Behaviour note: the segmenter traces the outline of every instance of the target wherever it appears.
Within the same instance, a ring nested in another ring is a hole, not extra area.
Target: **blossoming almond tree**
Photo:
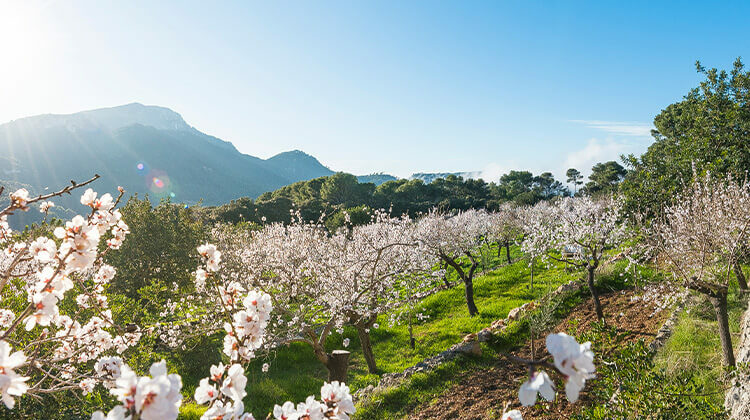
[[[489,222],[490,229],[488,233],[489,240],[497,242],[499,258],[503,246],[506,251],[506,260],[508,264],[512,263],[510,252],[510,247],[512,243],[516,242],[523,233],[522,220],[520,216],[520,208],[510,203],[502,203],[497,212],[490,213]]]
[[[239,283],[219,274],[223,254],[212,244],[204,244],[197,249],[203,260],[202,265],[196,272],[197,288],[217,291],[221,305],[225,331],[223,351],[227,364],[212,365],[208,371],[210,375],[202,379],[194,394],[195,402],[209,406],[200,419],[205,420],[221,419],[226,420],[254,420],[253,414],[245,412],[243,400],[246,395],[247,378],[244,373],[248,363],[253,359],[255,352],[263,346],[272,308],[270,296],[262,292],[247,290]],[[113,419],[173,420],[177,418],[182,398],[179,392],[182,386],[180,375],[167,373],[164,361],[152,365],[150,377],[137,377],[127,366],[123,366],[111,392],[122,404],[113,408],[106,415],[100,411],[92,414],[92,420]],[[321,419],[348,420],[355,409],[347,386],[335,381],[322,385],[320,402],[310,395],[304,403],[295,404],[288,402],[274,407],[273,417],[280,420],[295,419]]]
[[[435,258],[443,261],[454,269],[464,284],[466,301],[470,317],[479,314],[474,300],[473,278],[479,263],[472,252],[480,245],[483,238],[483,234],[487,232],[488,214],[484,211],[468,210],[452,216],[433,211],[421,218],[418,222],[416,235],[422,246],[429,250]],[[468,270],[463,267],[458,259],[464,255],[470,260],[471,264]]]
[[[297,217],[289,224],[273,223],[253,232],[229,226],[217,227],[212,233],[213,240],[223,249],[222,260],[223,270],[212,275],[219,277],[229,290],[258,290],[268,295],[276,309],[270,316],[263,346],[257,350],[268,351],[278,346],[294,342],[304,342],[310,345],[316,357],[329,370],[329,380],[344,381],[348,364],[348,354],[327,352],[325,346],[327,339],[333,331],[343,326],[347,319],[343,311],[344,301],[336,297],[338,288],[328,270],[332,270],[331,265],[342,263],[330,257],[329,237],[324,226],[320,222],[306,223]],[[224,307],[216,292],[205,285],[208,271],[200,268],[197,272],[196,294],[185,301],[188,307],[181,311],[188,314],[189,321],[181,320],[174,325],[183,330],[167,333],[176,339],[169,343],[175,348],[180,345],[179,337],[184,337],[185,328],[199,334],[210,334],[216,331],[217,320],[223,317]]]
[[[108,367],[119,368],[120,355],[138,341],[141,334],[136,325],[122,326],[116,323],[105,293],[108,284],[115,275],[115,269],[102,262],[102,255],[119,248],[129,231],[116,208],[123,193],[122,188],[116,200],[109,193],[100,196],[91,189],[85,191],[80,201],[87,209],[87,215],[79,215],[50,232],[43,227],[32,232],[36,237],[14,235],[9,226],[8,217],[19,211],[28,211],[34,203],[41,203],[40,211],[44,213],[54,204],[47,200],[85,186],[96,180],[97,175],[89,181],[69,186],[55,193],[33,197],[24,189],[10,193],[10,205],[0,211],[0,292],[2,297],[0,345],[0,388],[5,406],[14,407],[14,398],[23,394],[42,395],[60,391],[79,390],[87,394],[98,384],[111,385]],[[93,371],[87,366],[95,361],[96,365]]]
[[[330,296],[342,302],[347,322],[357,330],[365,359],[370,373],[375,373],[377,369],[370,338],[370,330],[375,325],[378,315],[412,304],[435,288],[436,282],[432,272],[433,259],[427,249],[419,244],[415,235],[415,225],[407,215],[395,219],[382,210],[374,213],[371,223],[339,231],[330,238],[328,258],[320,275],[331,278],[338,288]]]
[[[523,212],[525,233],[522,249],[533,258],[538,256],[544,259],[560,261],[586,270],[588,287],[591,293],[596,313],[599,320],[604,318],[602,307],[594,283],[596,270],[600,264],[604,251],[617,245],[626,237],[626,225],[619,220],[622,206],[621,201],[611,197],[596,199],[585,197],[565,197],[553,203],[541,202]]]
[[[727,305],[728,284],[734,268],[750,235],[750,185],[747,181],[741,182],[731,179],[724,181],[716,180],[709,175],[696,179],[665,212],[664,219],[654,225],[652,237],[658,250],[667,262],[675,276],[688,288],[706,295],[713,305],[716,314],[723,353],[723,363],[734,367],[735,361],[728,322]]]

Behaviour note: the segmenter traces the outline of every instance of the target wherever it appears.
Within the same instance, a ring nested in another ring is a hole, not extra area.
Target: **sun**
[[[23,109],[31,98],[38,95],[37,90],[42,89],[46,82],[52,69],[50,57],[54,48],[50,41],[51,29],[45,13],[47,3],[28,1],[1,1],[0,6],[0,91],[7,106],[12,103],[14,108]],[[0,114],[14,114],[0,105]]]

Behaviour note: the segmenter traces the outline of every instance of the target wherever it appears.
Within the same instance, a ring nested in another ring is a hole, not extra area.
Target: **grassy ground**
[[[691,372],[696,383],[703,387],[705,393],[710,394],[717,404],[723,404],[725,385],[723,378],[722,357],[722,352],[715,315],[713,308],[704,296],[695,293],[691,298],[686,310],[681,313],[672,335],[655,359],[656,367],[670,374],[678,372]],[[740,319],[747,306],[747,300],[738,294],[736,287],[730,289],[728,300],[729,324],[732,335],[733,345],[736,349],[739,341]]]
[[[480,312],[480,316],[470,317],[464,299],[463,285],[459,284],[450,290],[441,291],[425,299],[419,309],[430,318],[415,325],[416,350],[410,349],[407,325],[388,325],[387,315],[379,319],[380,328],[371,331],[374,350],[380,374],[400,371],[442,351],[459,342],[466,334],[479,331],[495,320],[505,317],[510,310],[526,302],[539,298],[561,284],[579,277],[579,273],[567,271],[561,264],[547,268],[538,263],[535,267],[534,288],[529,290],[530,269],[526,260],[520,260],[520,250],[513,249],[512,255],[516,263],[504,265],[504,260],[497,257],[496,249],[484,252],[482,269],[496,267],[486,271],[474,281],[475,300]],[[256,418],[264,418],[275,404],[288,400],[297,402],[302,401],[309,395],[317,395],[322,384],[327,375],[325,368],[315,359],[309,346],[304,344],[295,344],[276,352],[271,360],[258,360],[248,368],[248,396],[245,400],[246,410],[252,411]],[[342,347],[343,337],[349,338],[352,355],[349,374],[351,388],[355,390],[369,384],[376,384],[380,375],[368,374],[355,331],[347,329],[342,336],[335,333],[328,340],[327,347],[331,350]],[[203,409],[192,404],[186,404],[181,411],[184,419],[197,418]],[[429,382],[429,387],[445,387],[450,382],[442,380]],[[261,365],[266,362],[270,363],[269,373],[261,373]],[[196,385],[186,381],[185,389],[188,394]],[[450,364],[439,371],[448,374],[451,368]],[[458,361],[457,365],[476,363],[476,361]],[[449,273],[449,278],[455,279],[455,273]]]
[[[489,343],[482,344],[482,353],[481,357],[465,358],[459,358],[441,365],[437,368],[426,373],[417,373],[399,386],[378,394],[357,407],[358,411],[353,418],[357,420],[371,419],[388,420],[404,419],[416,409],[424,404],[434,402],[437,397],[443,394],[453,386],[466,378],[474,372],[489,369],[497,363],[500,353],[506,353],[513,349],[526,344],[528,337],[528,331],[525,318],[518,322],[512,323],[508,328]],[[555,306],[554,316],[550,321],[563,318],[571,309],[582,302],[588,294],[583,291],[566,297]],[[500,413],[495,410],[487,413],[487,419],[499,419]],[[481,394],[476,396],[481,399]]]

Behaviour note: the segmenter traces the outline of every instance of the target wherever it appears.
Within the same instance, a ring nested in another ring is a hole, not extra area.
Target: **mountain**
[[[316,158],[299,150],[294,150],[287,152],[283,152],[272,157],[264,161],[266,166],[286,178],[291,183],[325,176],[332,175],[334,172],[321,164]]]
[[[389,174],[381,173],[373,173],[375,174],[363,175],[357,176],[358,182],[361,183],[373,183],[377,186],[389,181],[393,181],[399,179]]]
[[[99,192],[115,192],[118,185],[122,186],[130,193],[147,194],[155,200],[168,197],[179,202],[217,205],[244,196],[254,197],[294,182],[332,174],[330,170],[313,157],[300,151],[285,152],[265,160],[239,152],[231,143],[203,133],[187,124],[179,114],[167,108],[134,104],[63,115],[42,115],[15,120],[0,126],[0,181],[0,185],[25,184],[36,194],[57,189],[69,184],[70,180],[83,181],[97,173],[103,177],[92,186]],[[76,199],[58,199],[65,204],[75,204]]]

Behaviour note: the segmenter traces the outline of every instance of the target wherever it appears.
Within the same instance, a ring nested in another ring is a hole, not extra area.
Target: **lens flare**
[[[143,170],[145,166],[144,165],[143,163],[138,163],[137,165],[137,169],[139,170]]]
[[[151,170],[145,177],[146,186],[152,194],[154,194],[159,197],[168,197],[173,190],[173,186],[171,184],[170,179],[166,172],[161,170]]]

